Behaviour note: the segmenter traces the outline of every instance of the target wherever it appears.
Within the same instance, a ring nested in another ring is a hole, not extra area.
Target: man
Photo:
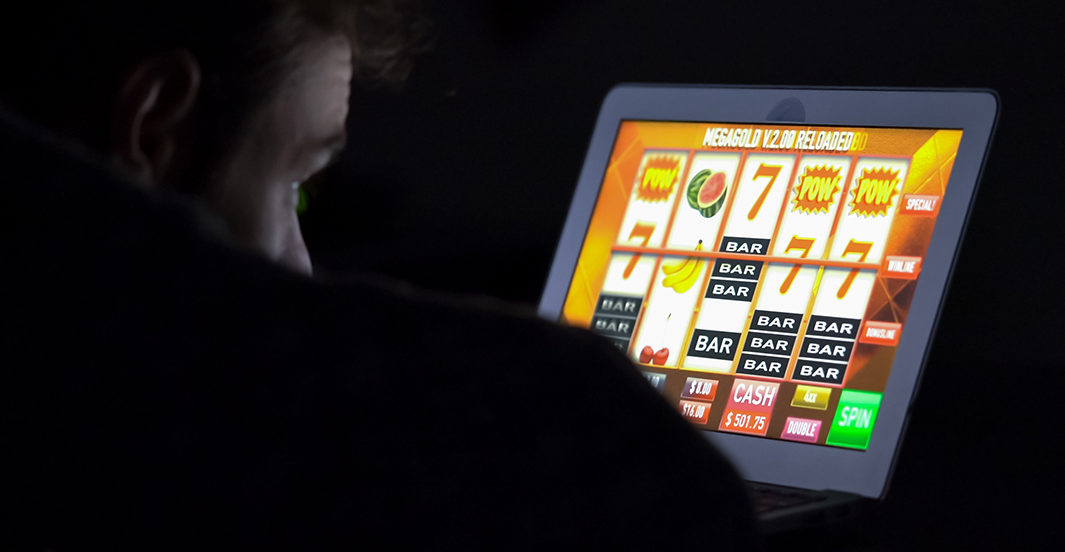
[[[225,221],[235,240],[299,271],[310,272],[310,261],[299,230],[294,201],[299,183],[321,169],[343,147],[353,48],[365,48],[358,67],[365,73],[381,69],[365,62],[392,54],[385,45],[356,45],[353,13],[337,1],[267,2],[257,1],[224,2],[221,7],[205,2],[142,6],[135,2],[69,3],[55,14],[55,3],[48,4],[48,13],[26,18],[59,20],[59,25],[27,40],[38,56],[27,55],[18,42],[7,48],[7,67],[30,66],[6,73],[8,100],[50,126],[107,155],[113,166],[145,189],[175,189],[198,198]],[[379,17],[385,2],[364,2],[366,17],[379,16],[362,27],[388,24]],[[25,19],[11,16],[6,22],[20,25]]]
[[[269,1],[142,3],[114,0],[55,5],[6,19],[41,31],[4,51],[8,78],[3,85],[0,142],[6,167],[1,246],[5,263],[0,307],[11,330],[4,333],[5,375],[2,394],[5,446],[5,548],[320,548],[328,545],[383,544],[393,547],[604,548],[751,547],[754,536],[749,503],[732,468],[659,397],[623,357],[596,336],[512,313],[479,299],[424,296],[388,283],[319,284],[304,275],[311,269],[294,212],[297,185],[324,166],[342,143],[350,75],[401,66],[394,55],[408,28],[384,2]]]

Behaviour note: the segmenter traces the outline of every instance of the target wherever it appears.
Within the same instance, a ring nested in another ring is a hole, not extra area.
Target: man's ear
[[[149,187],[157,187],[161,185],[164,174],[173,154],[179,128],[188,119],[200,88],[201,78],[199,63],[193,55],[185,50],[172,50],[142,58],[125,75],[121,82],[112,120],[110,152],[113,159],[140,183]]]

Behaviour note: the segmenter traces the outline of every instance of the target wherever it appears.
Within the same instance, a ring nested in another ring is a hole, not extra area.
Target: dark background
[[[1062,221],[1065,217],[1061,63],[1059,57],[1062,7],[921,3],[612,2],[604,0],[521,2],[457,0],[427,3],[435,40],[401,89],[357,87],[353,94],[349,149],[338,165],[315,185],[302,225],[318,271],[340,275],[354,271],[380,272],[433,289],[477,292],[531,305],[538,301],[602,97],[619,82],[852,86],[976,87],[996,89],[1001,97],[1000,121],[917,402],[892,489],[885,502],[861,518],[826,531],[793,534],[771,541],[773,547],[857,546],[863,549],[895,549],[929,542],[943,547],[1013,545],[1060,537],[1061,456],[1055,451],[1063,420],[1060,414],[1063,330]]]

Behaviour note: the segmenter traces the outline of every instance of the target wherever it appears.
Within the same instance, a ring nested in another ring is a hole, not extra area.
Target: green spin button
[[[844,389],[841,395],[835,416],[825,443],[831,445],[862,449],[868,448],[873,427],[875,423],[881,401],[882,394],[878,393]]]

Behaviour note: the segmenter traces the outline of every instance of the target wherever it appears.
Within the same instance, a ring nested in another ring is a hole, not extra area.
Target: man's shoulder
[[[319,345],[324,350],[339,349],[341,363],[358,363],[363,366],[382,366],[392,373],[407,373],[425,383],[464,382],[473,389],[500,388],[512,397],[563,393],[608,395],[622,393],[637,397],[639,401],[661,401],[631,361],[608,341],[584,329],[571,327],[536,316],[531,306],[519,305],[490,297],[419,290],[401,283],[373,277],[365,277],[344,283],[323,285],[308,292],[316,297],[313,318]]]
[[[704,527],[717,526],[725,539],[744,535],[750,521],[739,482],[729,465],[660,398],[625,356],[591,332],[562,326],[489,299],[436,294],[366,277],[328,283],[315,282],[230,245],[202,225],[193,207],[130,187],[93,162],[42,143],[29,143],[5,136],[1,142],[19,162],[14,173],[31,188],[2,200],[14,215],[0,237],[11,264],[3,279],[5,315],[19,324],[1,343],[23,369],[13,370],[3,401],[14,423],[13,458],[25,466],[44,465],[49,477],[20,483],[21,497],[37,506],[24,515],[80,531],[117,531],[115,519],[132,520],[149,543],[181,523],[203,532],[215,523],[244,540],[273,525],[272,534],[356,540],[367,534],[431,545],[493,542],[504,548],[562,544],[651,547],[657,542],[698,543]],[[46,517],[52,496],[70,510]],[[417,531],[404,531],[407,520],[417,520]]]
[[[444,292],[420,289],[402,282],[372,275],[353,275],[343,280],[322,284],[313,292],[319,305],[337,317],[336,328],[340,331],[354,327],[369,332],[389,333],[408,354],[424,353],[440,359],[464,357],[470,360],[487,355],[502,355],[512,362],[532,357],[569,357],[575,362],[594,359],[631,366],[607,341],[585,330],[567,326],[535,316],[534,307],[482,295]]]
[[[368,342],[357,337],[363,331],[377,347],[364,350],[359,370],[342,370],[334,388],[339,401],[347,401],[358,420],[378,420],[364,426],[364,442],[375,442],[377,456],[361,458],[362,466],[386,487],[367,486],[367,494],[405,492],[410,516],[428,520],[419,539],[448,539],[472,530],[502,546],[569,543],[581,546],[633,546],[637,548],[698,543],[703,528],[715,526],[725,549],[750,535],[750,512],[740,482],[732,467],[651,387],[631,361],[606,340],[587,331],[536,318],[530,313],[489,299],[415,292],[387,285],[359,284],[326,289],[339,297],[367,297],[357,323],[332,325],[332,342]],[[375,460],[391,463],[397,458],[411,459],[397,465],[374,464]],[[359,357],[351,354],[344,363],[357,363]]]

